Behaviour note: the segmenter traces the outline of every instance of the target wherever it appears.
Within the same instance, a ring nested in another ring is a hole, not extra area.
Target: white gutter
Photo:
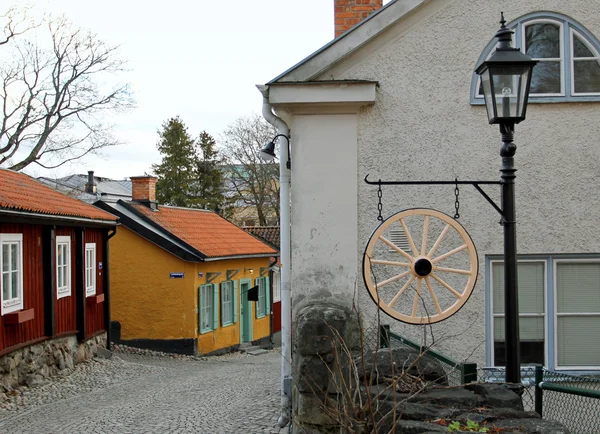
[[[283,137],[279,137],[280,189],[280,250],[281,272],[281,334],[282,338],[281,359],[281,414],[278,421],[279,427],[284,427],[289,424],[291,415],[291,384],[292,380],[291,351],[291,298],[290,275],[291,254],[290,249],[290,229],[291,225],[290,214],[290,194],[291,170],[287,168],[289,142]],[[268,100],[268,87],[259,85],[257,87],[263,96],[262,116],[277,129],[278,133],[286,136],[289,140],[290,134],[288,125],[280,118],[273,113],[273,109]]]

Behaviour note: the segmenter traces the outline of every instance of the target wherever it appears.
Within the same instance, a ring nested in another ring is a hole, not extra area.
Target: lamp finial
[[[506,28],[505,23],[506,25],[506,20],[505,20],[503,12],[501,12],[501,18],[500,22],[501,26],[502,29]]]

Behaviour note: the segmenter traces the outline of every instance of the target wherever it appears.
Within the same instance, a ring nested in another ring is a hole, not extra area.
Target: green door
[[[240,281],[240,288],[241,294],[240,301],[240,343],[248,342],[252,342],[252,302],[248,300],[248,291],[250,288],[250,279],[244,279]]]

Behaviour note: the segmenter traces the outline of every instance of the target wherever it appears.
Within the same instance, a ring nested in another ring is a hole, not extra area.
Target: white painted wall
[[[294,115],[291,131],[293,143],[292,154],[292,272],[294,312],[310,301],[327,301],[333,299],[342,303],[350,304],[355,284],[358,248],[357,241],[357,218],[358,200],[356,179],[357,167],[357,115],[353,114]]]

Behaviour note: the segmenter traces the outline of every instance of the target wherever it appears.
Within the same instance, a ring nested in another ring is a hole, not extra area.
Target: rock
[[[80,345],[77,349],[75,353],[74,360],[76,364],[80,363],[86,360],[86,356],[85,347],[82,345]]]
[[[65,365],[67,369],[72,370],[74,367],[74,360],[72,356],[68,353],[66,354],[65,355]]]
[[[330,377],[330,371],[331,369],[326,362],[317,356],[304,356],[299,364],[298,370],[299,374],[299,380],[297,383],[298,390],[301,392],[306,392],[311,393],[318,392],[320,393],[328,388]]]
[[[402,420],[396,421],[395,427],[399,433],[406,434],[418,434],[431,433],[448,432],[446,427],[431,423],[416,421]]]
[[[97,358],[102,359],[107,359],[107,360],[112,358],[113,353],[107,349],[102,347],[98,347],[97,349],[96,356]]]
[[[37,387],[46,384],[46,381],[45,381],[43,376],[38,374],[33,374],[35,375],[29,375],[24,378],[23,383],[29,387]]]
[[[480,399],[481,406],[487,406],[497,408],[509,408],[520,411],[524,410],[521,397],[514,392],[501,385],[489,383],[473,383],[463,386],[468,390],[472,390]]]
[[[512,419],[496,421],[493,425],[506,431],[515,430],[522,430],[518,432],[525,432],[529,434],[570,434],[570,431],[563,425],[557,422],[540,419],[533,419]]]
[[[386,378],[388,379],[406,372],[427,382],[435,383],[443,385],[448,385],[448,379],[445,371],[438,361],[430,357],[421,354],[415,350],[400,348],[388,349],[390,348],[383,348],[373,352],[365,354],[363,358],[357,358],[356,364],[360,378],[369,380],[374,383],[380,383]]]
[[[451,408],[475,408],[478,404],[478,398],[472,391],[457,387],[458,388],[435,388],[415,395],[408,398],[408,394],[397,394],[401,396],[405,395],[408,399],[409,402],[425,403],[438,405]]]

